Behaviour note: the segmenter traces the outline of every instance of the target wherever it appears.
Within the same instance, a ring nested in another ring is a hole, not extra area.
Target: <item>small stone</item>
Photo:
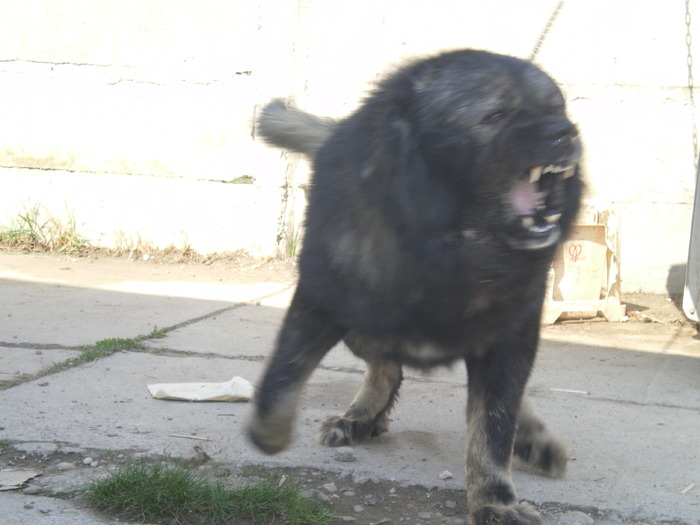
[[[363,512],[364,511],[364,507],[361,505],[356,505],[353,507],[353,511],[357,513]]]
[[[28,495],[35,495],[39,493],[39,488],[35,486],[30,485],[30,486],[25,487],[22,492],[23,494]]]
[[[353,497],[357,494],[353,491],[349,490],[343,493],[344,498],[345,497]]]
[[[454,474],[449,471],[450,470],[446,470],[439,474],[439,479],[444,480],[450,479],[454,478]]]
[[[330,502],[330,498],[327,495],[320,491],[315,489],[309,489],[300,492],[301,497],[305,499],[316,499],[323,502]]]
[[[89,465],[94,461],[93,458],[88,456],[89,457],[84,458],[83,460],[83,464],[88,465]]]
[[[422,512],[418,514],[418,517],[421,519],[430,520],[432,517],[432,513],[430,512]]]
[[[456,508],[457,504],[456,502],[451,500],[447,500],[445,503],[445,507],[449,509],[453,509]]]
[[[352,477],[353,483],[357,485],[361,485],[367,482],[368,481],[368,477],[366,475],[357,473],[358,472],[353,472]]]
[[[364,503],[367,505],[371,506],[375,506],[376,505],[378,501],[377,498],[373,495],[367,495],[365,498]]]
[[[389,494],[396,494],[396,489],[392,487],[389,491]]]
[[[89,463],[89,466],[94,468],[100,465],[98,460],[93,460],[93,461]]]
[[[354,453],[354,449],[351,447],[338,447],[335,452],[334,457],[335,460],[343,462],[352,462],[356,460]]]
[[[332,494],[338,491],[336,484],[332,482],[322,485],[322,488],[327,492]]]
[[[72,470],[76,468],[74,464],[73,463],[65,462],[58,462],[60,463],[56,464],[56,468],[59,470],[64,471]]]

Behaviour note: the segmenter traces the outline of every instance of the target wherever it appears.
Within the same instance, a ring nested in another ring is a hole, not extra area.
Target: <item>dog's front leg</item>
[[[506,340],[494,345],[481,357],[467,359],[468,381],[467,425],[468,433],[466,452],[467,501],[470,525],[531,525],[540,523],[538,512],[529,505],[518,503],[511,478],[511,463],[518,413],[526,383],[529,376],[537,345],[537,324],[533,332],[513,334]]]
[[[304,297],[303,293],[298,288],[277,339],[276,349],[255,395],[255,412],[248,429],[250,438],[260,449],[269,454],[274,454],[284,449],[290,440],[291,430],[301,392],[305,383],[328,350],[341,339],[345,332],[325,311]]]

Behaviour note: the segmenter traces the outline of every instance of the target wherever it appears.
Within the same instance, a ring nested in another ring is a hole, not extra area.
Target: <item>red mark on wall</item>
[[[582,251],[582,245],[580,244],[573,244],[573,243],[569,245],[568,251],[570,258],[571,262],[577,262],[580,258]]]

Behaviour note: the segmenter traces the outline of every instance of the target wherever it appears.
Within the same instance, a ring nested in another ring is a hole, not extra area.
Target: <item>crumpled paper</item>
[[[248,381],[240,377],[236,376],[229,381],[220,383],[172,383],[152,384],[146,385],[154,399],[173,400],[198,401],[218,401],[241,402],[251,401],[253,396],[254,390],[253,385]]]

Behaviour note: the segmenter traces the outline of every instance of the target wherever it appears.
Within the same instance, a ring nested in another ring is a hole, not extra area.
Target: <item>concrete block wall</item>
[[[280,3],[274,16],[267,20],[256,2],[133,1],[99,2],[80,0],[31,0],[27,2],[2,2],[0,21],[0,83],[4,92],[0,105],[0,225],[12,220],[23,208],[38,206],[57,219],[74,216],[80,234],[99,246],[142,243],[158,248],[188,246],[203,253],[244,249],[264,256],[275,252],[284,222],[282,200],[287,168],[285,158],[251,139],[253,114],[259,97],[270,98],[265,86],[286,85],[291,65],[292,33],[296,5]]]
[[[0,82],[6,95],[0,103],[0,225],[8,221],[27,203],[40,203],[56,216],[71,211],[81,232],[95,244],[109,246],[127,239],[141,239],[157,247],[188,245],[201,252],[244,249],[263,256],[285,250],[285,241],[296,237],[302,219],[308,166],[296,156],[282,154],[253,141],[251,128],[257,106],[274,96],[288,97],[303,108],[321,114],[340,117],[354,110],[377,77],[409,58],[460,47],[477,47],[527,58],[559,0],[475,0],[468,2],[445,0],[424,3],[324,0],[214,1],[156,0],[97,2],[86,0],[0,1]],[[589,198],[620,209],[623,291],[681,293],[687,254],[695,181],[692,134],[694,118],[689,97],[684,2],[565,0],[535,60],[561,83],[585,140]],[[700,25],[700,0],[689,0],[689,7]],[[253,177],[254,184],[234,184],[243,175]],[[699,52],[700,35],[693,43],[692,56]]]

